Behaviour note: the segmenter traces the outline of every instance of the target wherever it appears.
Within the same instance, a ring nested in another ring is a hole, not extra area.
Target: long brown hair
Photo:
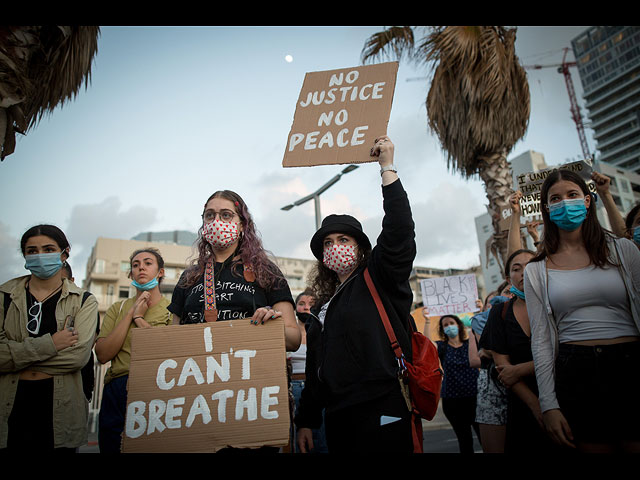
[[[221,198],[231,201],[241,221],[242,227],[242,233],[236,251],[232,256],[231,265],[232,271],[239,276],[243,275],[242,269],[249,266],[253,272],[260,287],[270,289],[277,283],[287,282],[279,269],[268,257],[247,206],[243,199],[235,192],[228,190],[221,190],[214,193],[208,198],[204,205],[203,210],[212,198]],[[186,271],[179,286],[191,286],[202,279],[207,262],[213,258],[213,251],[211,246],[202,235],[204,223],[198,229],[198,238],[195,245],[197,257]]]
[[[559,181],[563,180],[571,182],[577,185],[586,197],[591,194],[585,181],[576,173],[565,169],[558,169],[550,174],[543,183],[540,196],[540,211],[543,218],[544,227],[543,236],[539,252],[530,262],[540,261],[548,256],[557,252],[560,240],[559,228],[550,218],[547,208],[548,193],[551,187]],[[592,200],[588,209],[586,218],[581,226],[582,240],[591,261],[596,266],[601,267],[610,262],[606,237],[608,233],[600,224],[596,213],[595,196]]]

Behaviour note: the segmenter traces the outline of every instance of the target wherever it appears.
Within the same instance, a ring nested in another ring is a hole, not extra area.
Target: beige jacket
[[[6,448],[8,435],[8,419],[12,410],[21,370],[30,369],[54,376],[53,413],[54,447],[76,448],[87,443],[88,404],[83,392],[80,370],[87,362],[94,344],[97,321],[98,304],[96,298],[91,294],[82,305],[83,290],[65,279],[56,310],[57,329],[62,329],[68,315],[75,315],[75,327],[78,332],[78,343],[72,347],[57,351],[51,336],[47,334],[36,338],[30,337],[26,329],[27,318],[25,285],[30,276],[25,276],[11,280],[0,286],[0,374],[0,448]],[[10,293],[11,303],[4,306],[5,292]]]

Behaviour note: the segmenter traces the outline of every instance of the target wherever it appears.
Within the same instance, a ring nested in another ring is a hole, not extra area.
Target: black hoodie
[[[306,381],[295,420],[297,427],[318,428],[322,422],[322,410],[335,411],[400,391],[397,377],[398,365],[374,301],[364,281],[364,265],[357,268],[350,277],[341,284],[329,303],[323,327],[318,318],[320,304],[313,312],[312,318],[307,325]],[[409,280],[416,252],[414,224],[408,199],[399,179],[382,188],[384,216],[381,233],[367,263],[374,284],[379,293],[395,334],[407,360],[411,362],[411,350],[409,320],[413,297]]]

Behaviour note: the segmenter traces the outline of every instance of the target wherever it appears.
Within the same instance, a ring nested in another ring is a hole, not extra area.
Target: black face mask
[[[310,318],[311,318],[311,314],[310,313],[302,312],[296,312],[296,315],[299,321],[303,323],[307,323]]]

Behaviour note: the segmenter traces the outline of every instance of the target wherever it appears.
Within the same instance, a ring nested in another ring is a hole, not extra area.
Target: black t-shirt
[[[34,334],[29,332],[30,337],[40,337],[46,334],[52,335],[58,332],[58,328],[55,311],[62,292],[60,290],[41,304],[41,319],[38,333]],[[27,289],[27,322],[28,322],[35,317],[28,312],[36,314],[39,308],[33,304],[37,303],[37,302]]]
[[[279,302],[286,301],[294,305],[294,301],[289,286],[285,280],[275,282],[271,289],[266,290],[259,286],[257,281],[249,282],[244,278],[242,264],[234,270],[229,262],[216,263],[214,267],[215,291],[218,314],[218,321],[246,318],[250,318],[258,307],[272,306]],[[171,303],[168,307],[169,311],[180,317],[180,324],[204,323],[204,278],[202,277],[196,280],[195,284],[182,288],[183,273],[181,278],[174,290]]]

